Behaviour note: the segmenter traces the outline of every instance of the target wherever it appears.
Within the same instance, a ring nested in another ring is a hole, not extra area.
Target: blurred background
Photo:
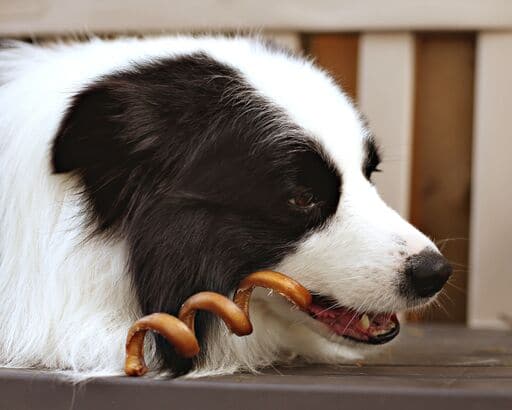
[[[149,0],[81,1],[59,0],[0,0],[0,38],[15,38],[40,42],[62,37],[83,39],[88,36],[147,35],[212,32],[217,33],[258,32],[296,51],[310,56],[333,75],[366,115],[384,150],[383,172],[375,178],[384,199],[414,224],[434,239],[453,264],[456,272],[437,304],[422,313],[408,316],[411,321],[442,321],[486,328],[512,328],[512,270],[508,258],[512,252],[512,130],[512,0],[286,0],[282,1],[212,0]]]

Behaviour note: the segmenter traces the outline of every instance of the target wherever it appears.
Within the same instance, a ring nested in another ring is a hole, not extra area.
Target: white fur
[[[0,53],[0,329],[0,366],[39,367],[101,373],[116,373],[122,370],[125,338],[128,327],[140,314],[126,271],[126,245],[121,241],[83,241],[87,234],[82,227],[82,208],[75,183],[70,177],[50,174],[49,148],[57,128],[73,94],[101,75],[159,57],[203,51],[218,60],[237,68],[260,93],[284,109],[288,116],[318,141],[343,176],[343,191],[336,215],[325,229],[308,237],[294,254],[288,256],[276,269],[294,277],[314,292],[329,292],[347,305],[359,310],[394,311],[410,307],[396,292],[399,271],[406,257],[427,247],[435,249],[433,244],[382,202],[374,188],[361,174],[363,143],[366,133],[352,104],[327,75],[307,61],[269,50],[258,42],[244,39],[174,37],[150,39],[93,40],[87,43],[38,47],[18,43]],[[359,357],[360,353],[352,343],[326,334],[319,324],[300,312],[292,312],[280,298],[259,292],[251,307],[255,333],[245,339],[228,335],[222,324],[208,338],[208,352],[195,374],[227,373],[242,369],[252,370],[297,356],[313,361],[336,362]]]

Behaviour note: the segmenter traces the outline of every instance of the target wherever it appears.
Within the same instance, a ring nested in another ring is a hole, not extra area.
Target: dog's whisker
[[[447,280],[446,285],[451,287],[460,292],[463,294],[465,294],[467,293],[466,289],[464,289],[456,285],[452,282]]]
[[[461,240],[470,240],[466,237],[457,237],[453,238],[449,238],[439,239],[434,240],[434,242],[436,245],[441,244],[448,242],[456,241]]]
[[[348,323],[345,327],[343,331],[343,333],[346,332],[346,331],[349,327],[355,318],[356,317],[358,316],[357,312],[354,312],[353,316],[352,314],[352,317]]]
[[[466,269],[467,271],[468,266],[465,264],[454,262],[449,260],[449,263],[453,266],[457,268],[459,268]]]
[[[440,298],[445,298],[453,305],[455,305],[455,303],[454,301],[447,292],[443,289],[443,290],[439,295]]]
[[[448,318],[452,318],[452,316],[442,303],[441,300],[437,299],[434,302],[438,308],[444,312]]]

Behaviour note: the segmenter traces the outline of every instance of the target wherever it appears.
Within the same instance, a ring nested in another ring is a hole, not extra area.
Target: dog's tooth
[[[370,322],[369,318],[367,314],[364,314],[361,318],[359,322],[360,325],[362,329],[367,330],[370,326]]]

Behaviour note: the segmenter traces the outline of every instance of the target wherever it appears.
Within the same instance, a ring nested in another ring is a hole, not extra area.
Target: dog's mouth
[[[400,330],[400,325],[396,313],[359,313],[350,308],[344,307],[339,307],[336,302],[329,298],[321,296],[313,296],[313,301],[308,310],[309,315],[316,320],[328,327],[329,331],[335,334],[352,340],[358,342],[369,344],[383,344],[389,342],[397,336]]]

